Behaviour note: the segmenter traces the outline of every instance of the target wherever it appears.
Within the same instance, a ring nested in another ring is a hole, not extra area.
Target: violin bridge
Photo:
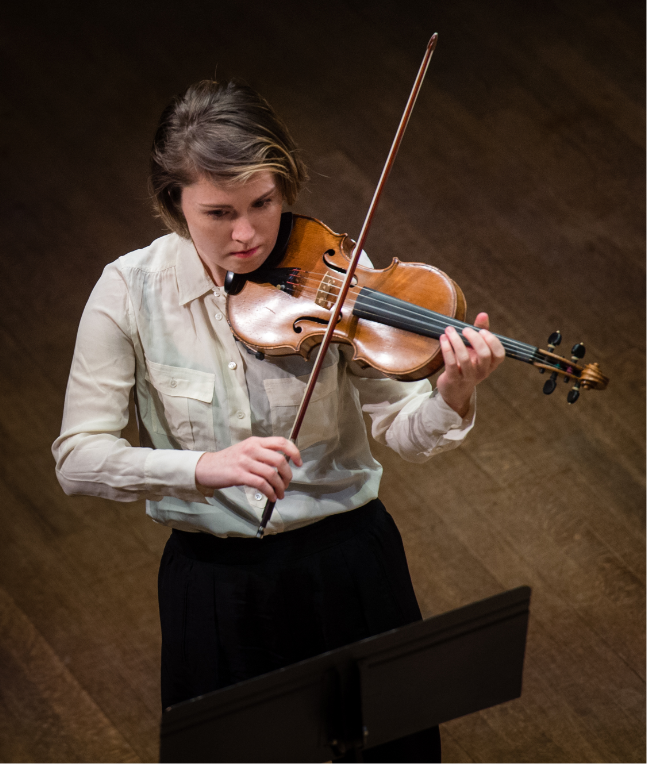
[[[326,273],[323,277],[319,286],[315,299],[315,303],[321,307],[330,310],[334,304],[337,297],[337,279],[329,273]]]

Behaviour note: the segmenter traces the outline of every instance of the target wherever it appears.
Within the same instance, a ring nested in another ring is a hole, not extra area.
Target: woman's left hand
[[[489,331],[489,316],[485,313],[479,313],[473,325],[481,331],[469,328],[463,329],[463,335],[470,342],[471,348],[465,345],[456,329],[449,326],[440,338],[441,348],[445,365],[445,369],[437,381],[437,388],[446,403],[462,417],[467,414],[471,397],[476,385],[488,377],[505,358],[505,351],[499,339]]]

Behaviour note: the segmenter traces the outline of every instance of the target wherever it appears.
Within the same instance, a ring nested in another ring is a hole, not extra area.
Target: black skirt
[[[159,597],[162,632],[162,699],[163,707],[257,676],[356,641],[421,619],[398,529],[380,501],[375,500],[361,508],[327,518],[312,525],[261,539],[221,538],[202,533],[190,533],[173,530],[165,548],[159,574]],[[414,757],[394,760],[433,761]]]

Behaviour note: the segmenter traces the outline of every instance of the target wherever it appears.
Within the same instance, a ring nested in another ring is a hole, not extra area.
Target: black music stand
[[[160,762],[326,762],[354,748],[361,762],[361,749],[378,745],[450,720],[521,696],[523,662],[529,613],[530,588],[523,586],[429,619],[378,635],[293,665],[173,706],[164,712],[161,720]]]

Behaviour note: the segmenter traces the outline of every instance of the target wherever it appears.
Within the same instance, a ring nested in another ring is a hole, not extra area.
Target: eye
[[[273,197],[269,197],[258,201],[253,204],[257,208],[262,208],[268,206],[272,203],[273,199]]]
[[[227,214],[226,210],[219,209],[215,209],[213,210],[209,210],[207,213],[209,216],[218,219],[222,218]]]

